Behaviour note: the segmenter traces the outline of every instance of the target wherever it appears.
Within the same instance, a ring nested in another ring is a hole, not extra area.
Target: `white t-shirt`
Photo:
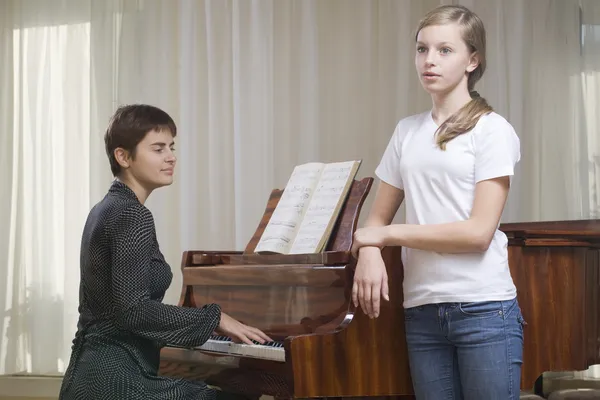
[[[474,128],[448,142],[444,152],[435,143],[435,132],[438,127],[430,111],[402,119],[397,126],[379,165],[375,172],[381,180],[405,192],[406,224],[438,224],[466,220],[470,217],[477,182],[497,177],[513,175],[515,165],[520,159],[520,141],[511,124],[498,114],[492,113],[482,116]],[[510,300],[516,296],[516,290],[510,272],[508,262],[507,236],[497,229],[487,251],[476,253],[443,253],[403,248],[404,280],[403,284],[405,308],[434,303],[449,302],[466,302]]]

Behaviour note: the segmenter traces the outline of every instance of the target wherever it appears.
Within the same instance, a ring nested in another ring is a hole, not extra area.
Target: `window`
[[[7,229],[10,243],[8,254],[6,287],[0,288],[6,294],[0,304],[5,312],[1,335],[5,338],[0,349],[0,374],[36,374],[49,375],[63,373],[67,364],[77,319],[77,301],[79,270],[79,247],[81,231],[89,208],[90,72],[90,22],[52,24],[47,26],[30,24],[13,31],[13,103],[14,109],[12,163],[9,167],[13,176],[8,203],[12,209],[9,226],[0,229]]]

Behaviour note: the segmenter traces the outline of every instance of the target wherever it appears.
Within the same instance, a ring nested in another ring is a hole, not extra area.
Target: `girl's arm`
[[[355,240],[366,246],[370,245],[379,246],[404,246],[410,248],[438,252],[454,253],[469,252],[483,252],[487,250],[492,240],[499,223],[509,191],[509,177],[505,176],[480,182],[476,184],[475,196],[471,215],[468,220],[441,224],[419,225],[396,224],[379,228],[379,232],[357,231],[355,235]]]
[[[385,300],[389,300],[389,294],[388,279],[385,266],[379,248],[365,246],[360,248],[354,278],[352,290],[352,299],[355,307],[361,306],[364,312],[371,317],[379,316],[380,299],[382,296]],[[404,198],[404,191],[382,181],[381,180],[375,198],[363,229],[380,229],[390,224],[396,212]]]
[[[364,246],[373,246],[382,247],[388,245],[394,245],[423,250],[446,253],[485,252],[489,246],[497,229],[509,193],[510,178],[514,173],[515,165],[520,159],[520,141],[513,128],[504,118],[494,114],[489,116],[478,131],[473,133],[475,156],[475,191],[471,214],[467,220],[440,224],[410,225],[403,224],[380,227],[366,227],[355,232],[353,252]]]
[[[404,191],[393,186],[381,180],[376,193],[375,198],[370,210],[369,214],[365,223],[365,227],[376,226],[385,226],[391,223],[399,207],[404,199]]]
[[[387,227],[392,221],[399,207],[404,199],[404,191],[393,186],[381,180],[376,192],[375,198],[368,215],[363,228],[356,231],[357,233],[363,229]],[[375,244],[371,246],[367,245],[354,248],[356,255],[360,249],[360,252],[369,251],[368,248],[376,250],[375,247],[381,248],[382,245]],[[355,242],[356,240],[356,233],[355,235]]]

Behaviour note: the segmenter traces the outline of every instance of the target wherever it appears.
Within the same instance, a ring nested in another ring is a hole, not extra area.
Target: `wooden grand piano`
[[[409,374],[402,313],[401,264],[391,265],[400,259],[400,247],[387,253],[391,300],[383,303],[379,319],[370,319],[361,312],[356,312],[351,303],[351,288],[355,263],[350,253],[353,232],[356,228],[361,208],[371,188],[373,177],[354,180],[325,251],[321,253],[298,255],[254,255],[254,249],[282,194],[281,189],[272,192],[259,227],[244,252],[185,251],[182,260],[183,288],[179,306],[195,307],[210,303],[220,304],[223,311],[244,323],[257,327],[274,339],[274,343],[253,346],[233,343],[226,338],[214,336],[202,348],[190,349],[166,347],[161,352],[160,375],[202,380],[227,392],[242,393],[251,398],[265,394],[280,398],[395,396],[412,395],[412,387]]]
[[[254,249],[282,194],[281,189],[273,191],[258,229],[243,252],[185,251],[182,258],[183,286],[179,306],[198,307],[208,303],[220,304],[224,312],[245,323],[260,328],[276,341],[265,345],[250,345],[232,343],[226,338],[214,336],[203,347],[192,349],[165,347],[161,353],[160,375],[202,380],[225,391],[244,394],[253,399],[263,394],[282,398],[361,397],[413,398],[404,334],[401,247],[387,247],[383,252],[389,279],[390,302],[382,301],[380,317],[371,320],[352,306],[350,294],[355,263],[349,252],[361,208],[373,182],[371,177],[359,181],[355,180],[324,252],[304,255],[254,255]],[[600,364],[599,292],[600,286],[600,221],[564,221],[558,222],[505,224],[500,227],[508,235],[510,264],[525,321],[525,349],[521,388],[530,390],[542,372],[582,370],[593,364]]]

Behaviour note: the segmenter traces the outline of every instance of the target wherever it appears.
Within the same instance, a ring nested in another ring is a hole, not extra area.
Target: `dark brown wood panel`
[[[384,259],[388,273],[390,288],[390,301],[382,303],[380,316],[376,319],[370,319],[360,309],[355,312],[352,321],[347,328],[332,335],[311,335],[294,337],[286,343],[291,355],[294,379],[294,391],[298,397],[361,396],[368,394],[374,396],[391,395],[409,395],[413,393],[409,370],[404,330],[404,317],[403,310],[401,248],[397,247],[384,248]]]
[[[600,221],[553,221],[535,223],[507,224],[500,226],[509,238],[509,264],[518,293],[518,298],[526,324],[524,331],[524,363],[522,369],[522,387],[529,390],[542,372],[585,370],[591,365],[600,362],[599,351],[598,312],[599,267],[598,246],[600,242]]]
[[[291,287],[298,286],[323,287],[343,287],[345,283],[345,265],[337,266],[321,266],[289,264],[287,265],[229,265],[194,267],[187,267],[183,269],[183,278],[188,285],[217,286],[287,286]]]
[[[518,298],[526,324],[524,331],[525,338],[524,351],[524,364],[522,374],[523,387],[531,386],[540,373],[546,370],[555,370],[583,368],[585,363],[584,350],[583,308],[585,292],[585,255],[588,250],[584,248],[560,247],[528,247],[512,246],[510,250],[510,268],[518,291]]]
[[[226,286],[210,285],[212,286],[194,286],[193,297],[196,304],[216,303],[220,305],[223,311],[241,322],[259,328],[276,340],[282,340],[289,336],[335,329],[346,317],[348,313],[349,304],[345,287],[307,286]]]

